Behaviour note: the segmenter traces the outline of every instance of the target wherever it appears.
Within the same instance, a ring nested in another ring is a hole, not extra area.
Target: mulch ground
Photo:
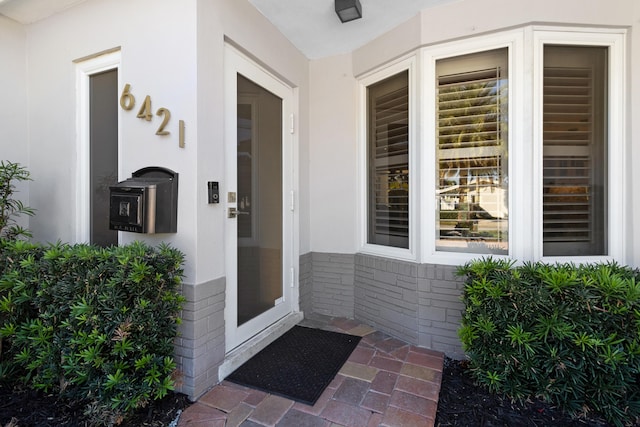
[[[541,401],[533,401],[522,405],[490,393],[485,389],[474,384],[468,371],[467,363],[446,358],[443,371],[443,376],[435,427],[459,426],[464,427],[550,427],[554,426],[571,427],[611,427],[601,419],[573,419],[565,413]],[[73,405],[60,400],[55,397],[32,391],[16,391],[0,387],[0,427],[89,427],[83,405]],[[191,404],[186,396],[178,393],[172,393],[162,400],[153,402],[149,407],[138,411],[120,425],[142,427],[168,427],[175,420],[180,412]]]
[[[608,427],[611,425],[600,419],[573,419],[567,414],[540,400],[531,401],[523,404],[513,402],[509,399],[490,393],[484,388],[474,384],[468,369],[468,363],[445,358],[441,388],[436,419],[436,427],[456,426],[467,427],[511,427],[515,426],[540,427],[560,426],[567,427]]]
[[[85,405],[70,403],[47,394],[28,390],[18,391],[0,387],[0,427],[87,427],[91,425],[84,414]],[[121,426],[152,427],[167,427],[177,418],[179,413],[191,404],[186,396],[178,393],[171,393],[164,398],[153,402],[146,408],[141,409],[132,414]]]

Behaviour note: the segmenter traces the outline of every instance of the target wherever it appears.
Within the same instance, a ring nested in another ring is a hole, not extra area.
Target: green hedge
[[[495,391],[517,399],[540,397],[567,410],[576,416],[595,411],[617,426],[639,422],[640,412],[640,271],[613,264],[584,265],[528,263],[517,267],[512,262],[490,258],[471,262],[458,269],[458,274],[466,276],[463,297],[465,309],[459,334],[470,361],[475,379]]]
[[[87,413],[96,424],[112,425],[121,422],[128,412],[145,405],[151,400],[162,398],[174,385],[175,363],[172,357],[183,297],[179,293],[183,272],[184,255],[165,245],[155,249],[140,242],[118,247],[100,248],[88,245],[68,245],[60,243],[46,246],[27,242],[0,239],[0,377],[5,382],[24,381],[29,387],[87,402]]]

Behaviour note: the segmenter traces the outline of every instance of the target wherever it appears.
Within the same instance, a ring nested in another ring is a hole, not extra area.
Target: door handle
[[[245,211],[241,211],[239,210],[235,207],[229,207],[228,210],[228,218],[236,218],[240,215],[250,215],[250,212]]]

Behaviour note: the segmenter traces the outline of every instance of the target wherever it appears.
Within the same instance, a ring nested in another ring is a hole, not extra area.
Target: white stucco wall
[[[191,206],[195,196],[196,170],[193,166],[197,154],[196,109],[195,1],[157,2],[143,0],[134,2],[94,0],[85,2],[64,12],[27,26],[27,45],[29,100],[30,158],[29,165],[35,182],[31,186],[32,204],[40,213],[31,221],[35,238],[42,241],[75,241],[76,204],[84,202],[75,198],[78,174],[76,157],[78,150],[75,60],[113,48],[121,47],[120,89],[129,83],[138,103],[132,111],[118,110],[120,127],[119,180],[129,178],[134,170],[147,166],[163,166],[179,173],[179,234],[146,236],[123,233],[122,241],[126,243],[138,237],[153,243],[165,240],[189,254],[195,245],[195,216]],[[160,107],[168,108],[173,116],[168,128],[172,133],[171,137],[159,137],[154,134],[160,122],[158,117],[150,123],[135,117],[146,94],[151,96],[153,113]],[[184,119],[189,131],[186,149],[178,148],[178,119]],[[194,266],[187,266],[187,274],[191,276]]]
[[[28,158],[29,152],[28,141],[27,114],[26,110],[27,100],[26,68],[27,64],[25,51],[26,41],[26,34],[23,27],[10,19],[0,16],[0,91],[2,98],[0,105],[0,160],[13,162],[28,167]],[[16,192],[13,197],[22,201],[25,205],[29,206],[29,187],[28,182],[16,183]],[[29,216],[14,218],[23,227],[29,227]]]
[[[219,181],[221,198],[226,196],[224,156],[224,43],[228,39],[295,89],[299,95],[300,111],[297,118],[297,155],[308,157],[308,88],[308,60],[246,0],[228,0],[220,1],[190,0],[174,2],[90,0],[54,16],[16,30],[26,33],[26,83],[29,87],[28,110],[29,145],[32,153],[28,164],[33,171],[32,204],[42,213],[31,222],[35,237],[39,241],[75,241],[75,217],[77,174],[76,78],[74,61],[110,49],[120,47],[121,63],[119,81],[120,90],[128,83],[138,103],[132,111],[119,110],[120,158],[120,180],[129,178],[132,172],[142,167],[156,165],[179,172],[178,234],[145,235],[122,232],[123,244],[138,238],[156,244],[164,240],[187,254],[186,282],[198,283],[224,276],[224,232],[225,212],[223,203],[213,205],[207,204],[207,181]],[[159,137],[154,134],[161,120],[156,116],[150,123],[135,117],[145,95],[150,95],[154,112],[162,106],[171,110],[170,137]],[[186,148],[178,148],[178,120],[185,120]],[[308,210],[307,193],[298,196],[298,208],[303,218]],[[308,181],[306,170],[296,171],[302,183]],[[299,242],[307,242],[308,227],[304,227]]]
[[[310,236],[312,251],[319,252],[355,253],[357,247],[357,216],[356,192],[358,182],[356,157],[357,143],[357,130],[356,121],[357,100],[356,81],[353,75],[351,55],[346,54],[312,61],[310,69],[311,90],[310,101],[310,152],[309,171],[310,175],[309,192],[311,196],[309,216],[312,225]]]
[[[28,138],[26,122],[27,89],[26,84],[26,56],[25,52],[26,40],[26,35],[23,27],[10,19],[0,16],[0,72],[0,90],[3,100],[0,104],[0,159],[26,164],[28,157]]]
[[[613,26],[630,26],[638,20],[633,18],[633,9],[637,7],[637,0],[614,0],[610,1],[598,0],[543,0],[536,2],[521,0],[514,1],[504,0],[461,0],[424,9],[419,15],[364,46],[354,52],[354,73],[358,75],[368,71],[414,48],[506,29],[531,23]]]
[[[197,283],[224,275],[224,224],[227,219],[223,204],[207,205],[206,181],[220,181],[220,197],[225,199],[228,189],[225,181],[224,112],[224,51],[225,39],[244,52],[296,91],[299,99],[299,111],[296,118],[296,135],[297,153],[300,158],[308,157],[308,60],[270,23],[246,0],[224,0],[218,1],[198,0],[197,49],[197,85],[198,129],[199,141],[197,161],[199,176],[197,184],[198,242],[195,254],[198,266]],[[300,188],[297,195],[298,218],[308,217],[308,175],[305,167],[295,171],[299,178]],[[308,226],[299,226],[297,245],[304,246],[308,241]]]

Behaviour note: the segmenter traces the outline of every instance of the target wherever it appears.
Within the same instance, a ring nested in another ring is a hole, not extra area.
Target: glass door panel
[[[282,201],[282,99],[238,73],[237,80],[237,259],[237,325],[241,325],[272,308],[280,302],[283,296],[282,251],[283,222]]]

